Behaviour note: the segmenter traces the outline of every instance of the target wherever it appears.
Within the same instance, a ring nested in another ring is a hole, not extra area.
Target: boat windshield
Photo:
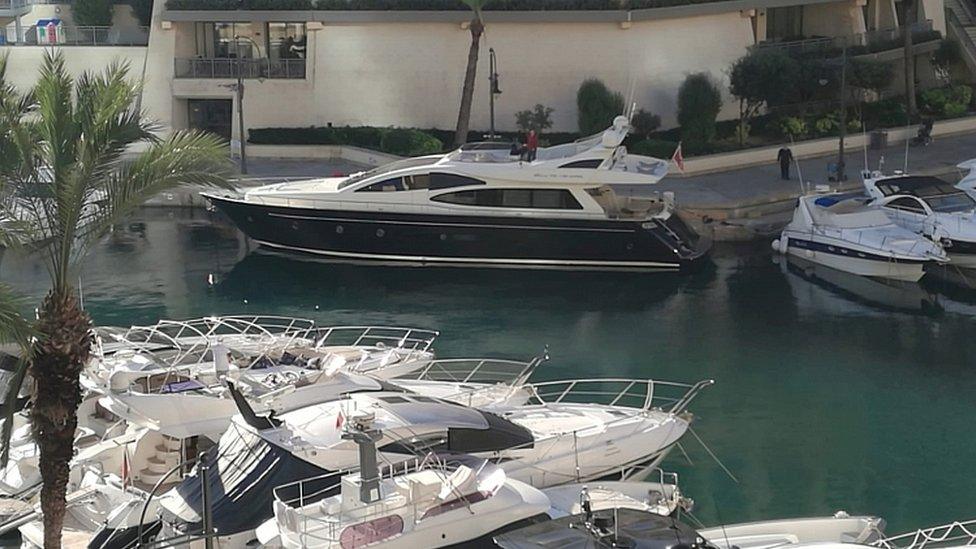
[[[937,196],[928,197],[926,200],[934,212],[944,213],[953,213],[969,211],[976,208],[976,202],[962,191],[954,193]]]
[[[434,163],[439,156],[425,156],[423,157],[409,158],[392,162],[369,170],[353,174],[337,185],[337,189],[342,189],[371,177],[398,170],[410,168]]]

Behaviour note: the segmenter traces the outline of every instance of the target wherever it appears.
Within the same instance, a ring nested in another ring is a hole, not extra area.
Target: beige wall
[[[142,69],[146,51],[145,47],[92,47],[79,46],[60,48],[64,55],[68,71],[75,76],[89,70],[101,71],[115,60],[129,63],[132,75],[137,79]],[[23,91],[31,88],[36,81],[39,69],[42,65],[45,51],[50,48],[39,46],[19,46],[3,49],[4,54],[9,52],[7,76],[13,85]]]
[[[633,97],[640,107],[659,114],[665,126],[674,124],[677,88],[689,72],[708,71],[726,92],[726,68],[754,42],[750,19],[736,12],[674,21],[639,22],[626,29],[611,23],[492,24],[490,20],[482,43],[471,128],[489,128],[488,90],[488,48],[496,49],[502,93],[496,100],[496,127],[515,130],[515,112],[541,103],[553,108],[554,131],[577,130],[575,96],[581,81],[588,77],[599,77],[612,89]],[[328,25],[309,33],[308,79],[304,81],[250,80],[246,83],[245,113],[247,126],[378,125],[454,128],[470,39],[470,32],[452,23],[377,23],[373,24]],[[170,75],[173,52],[187,56],[186,44],[192,40],[192,23],[173,23],[171,30],[154,32],[150,47],[154,81],[165,81],[165,74],[155,75],[156,50],[170,51]],[[174,80],[171,85],[175,97],[232,97],[228,81]],[[730,107],[722,115],[733,117],[736,109]],[[185,122],[173,118],[176,127]]]

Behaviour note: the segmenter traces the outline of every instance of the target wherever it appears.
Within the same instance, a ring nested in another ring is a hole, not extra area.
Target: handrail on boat
[[[932,546],[938,547],[947,545],[960,546],[976,545],[976,519],[962,522],[957,521],[939,526],[921,529],[881,539],[873,543],[874,546],[889,549],[921,549]]]
[[[418,370],[400,375],[397,379],[424,381],[432,381],[458,383],[497,383],[515,385],[522,385],[546,359],[545,357],[536,357],[529,361],[521,361],[506,359],[484,358],[470,358],[440,359],[432,360]]]
[[[381,325],[365,325],[361,326],[351,325],[336,326],[317,328],[309,335],[315,339],[315,347],[319,348],[334,345],[348,345],[355,346],[388,344],[393,343],[395,348],[427,352],[436,338],[440,335],[439,331],[419,328]],[[337,339],[344,341],[344,343],[335,341]]]
[[[645,379],[613,378],[588,378],[534,383],[527,385],[531,392],[530,404],[543,404],[548,405],[566,402],[583,403],[594,403],[594,398],[607,401],[595,403],[648,410],[655,407],[674,414],[682,413],[702,389],[714,384],[714,380],[703,380],[693,384]],[[675,397],[655,395],[656,391],[659,388],[684,389],[683,393]]]

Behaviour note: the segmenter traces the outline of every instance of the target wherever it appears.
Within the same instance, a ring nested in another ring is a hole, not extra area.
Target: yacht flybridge
[[[703,257],[709,248],[709,240],[696,234],[674,212],[673,194],[647,191],[667,173],[666,160],[628,154],[622,143],[630,128],[626,117],[620,116],[601,134],[572,143],[539,149],[536,160],[528,162],[511,155],[507,144],[473,143],[447,154],[406,159],[351,176],[275,184],[250,190],[238,195],[205,195],[214,205],[226,213],[242,231],[261,244],[274,248],[354,260],[440,264],[579,269],[679,269]]]

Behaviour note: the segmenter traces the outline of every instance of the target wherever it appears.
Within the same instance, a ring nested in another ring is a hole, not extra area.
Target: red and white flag
[[[344,423],[345,419],[341,409],[340,409],[336,419],[335,427],[337,430],[341,429]]]
[[[682,152],[682,146],[681,142],[679,142],[674,152],[671,160],[678,168],[680,172],[684,173],[684,164]]]

